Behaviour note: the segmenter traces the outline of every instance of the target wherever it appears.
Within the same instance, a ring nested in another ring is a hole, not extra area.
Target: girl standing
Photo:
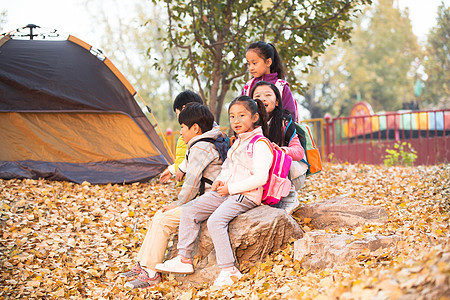
[[[260,139],[254,144],[253,152],[249,153],[247,145],[253,137],[267,132],[267,117],[264,105],[260,100],[254,100],[247,96],[240,96],[232,101],[228,109],[229,114],[230,126],[238,137],[228,152],[227,158],[223,165],[222,170],[212,186],[212,191],[204,194],[195,200],[192,205],[182,210],[179,229],[178,256],[161,264],[156,265],[157,271],[175,273],[194,273],[191,257],[200,228],[201,222],[208,219],[207,226],[215,247],[217,262],[221,272],[213,284],[217,286],[228,285],[234,283],[232,276],[239,279],[243,276],[234,265],[235,261],[228,233],[228,223],[237,216],[261,204],[261,199],[263,191],[262,187],[267,181],[273,158],[271,147],[266,139]]]
[[[250,96],[250,91],[257,82],[264,81],[272,83],[279,88],[282,101],[283,107],[290,112],[295,122],[297,119],[297,108],[296,103],[289,88],[289,84],[285,81],[286,73],[280,57],[277,51],[273,45],[262,41],[258,41],[249,45],[246,52],[246,58],[249,71],[253,77],[244,87],[242,94]]]

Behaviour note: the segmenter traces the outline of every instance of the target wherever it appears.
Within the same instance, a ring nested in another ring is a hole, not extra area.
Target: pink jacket
[[[301,145],[300,141],[297,134],[296,133],[289,143],[288,147],[281,147],[282,150],[291,157],[293,161],[299,161],[305,157],[305,151]],[[283,130],[287,129],[285,127],[287,126],[284,126]]]
[[[262,187],[267,181],[273,158],[272,152],[268,144],[264,141],[260,140],[255,143],[253,149],[253,153],[248,153],[247,146],[251,139],[256,135],[263,135],[261,127],[257,127],[253,131],[240,134],[227,153],[227,158],[222,166],[222,169],[216,181],[221,181],[227,184],[231,195],[238,194],[242,194],[260,206],[263,191]]]

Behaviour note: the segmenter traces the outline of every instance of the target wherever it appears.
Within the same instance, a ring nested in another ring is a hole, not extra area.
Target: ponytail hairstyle
[[[262,101],[258,99],[254,100],[248,96],[243,95],[245,96],[240,96],[234,99],[230,104],[228,109],[228,113],[232,106],[236,104],[240,104],[244,106],[250,113],[251,111],[251,116],[253,116],[257,113],[259,114],[259,118],[258,119],[254,124],[255,128],[257,126],[261,126],[264,136],[268,137],[268,128],[267,124],[268,118],[265,106]]]
[[[273,91],[275,95],[276,99],[276,104],[274,109],[268,116],[269,121],[270,119],[270,124],[268,132],[268,139],[276,144],[281,147],[286,146],[290,143],[287,143],[287,145],[283,145],[284,138],[283,123],[285,119],[290,117],[286,115],[290,113],[283,109],[281,95],[278,89],[274,84],[264,81],[259,81],[253,86],[250,92],[250,97],[254,98],[253,97],[255,91],[257,87],[262,86],[266,86],[270,87]]]
[[[250,44],[246,51],[252,50],[256,52],[260,57],[266,60],[270,58],[272,62],[270,69],[271,74],[276,72],[279,79],[286,79],[286,72],[284,66],[280,57],[276,49],[273,44],[261,41]]]

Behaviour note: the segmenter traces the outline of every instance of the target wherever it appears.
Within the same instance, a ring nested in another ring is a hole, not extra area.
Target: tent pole
[[[166,139],[164,134],[161,129],[156,119],[151,110],[149,110],[150,113],[154,121],[160,132],[164,143],[167,149],[169,154],[174,161],[175,161],[175,158]],[[146,103],[138,92],[136,92],[139,97],[144,104],[147,105],[147,103]]]

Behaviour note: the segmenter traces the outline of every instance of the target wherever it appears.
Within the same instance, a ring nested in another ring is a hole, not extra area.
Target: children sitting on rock
[[[235,217],[261,204],[263,190],[263,186],[267,181],[273,158],[272,149],[267,139],[258,139],[254,144],[251,154],[247,147],[253,137],[263,134],[267,135],[267,115],[264,105],[261,100],[254,100],[247,96],[240,96],[232,101],[228,109],[230,125],[237,137],[228,152],[227,158],[223,165],[222,170],[212,186],[212,190],[197,198],[192,205],[182,209],[178,237],[178,256],[155,267],[158,271],[189,274],[193,273],[192,254],[200,228],[201,222],[207,219],[208,230],[211,236],[216,253],[217,263],[221,271],[218,277],[214,282],[215,286],[229,285],[233,283],[233,278],[238,279],[243,276],[235,266],[235,261],[228,233],[228,224]]]
[[[215,144],[210,141],[201,140],[207,138],[215,140],[223,135],[218,126],[214,126],[214,117],[208,108],[198,103],[189,103],[179,113],[178,120],[181,126],[181,137],[187,145],[186,159],[179,165],[179,170],[185,173],[184,180],[177,202],[168,205],[158,211],[150,222],[145,238],[136,259],[136,263],[130,271],[120,274],[121,277],[132,277],[139,276],[134,280],[126,283],[124,287],[135,288],[145,288],[153,286],[161,281],[160,275],[155,268],[157,264],[162,262],[171,234],[175,232],[179,224],[182,211],[189,207],[190,201],[197,196],[204,185],[204,190],[209,191],[212,187],[208,182],[214,182],[221,169],[222,161]]]

